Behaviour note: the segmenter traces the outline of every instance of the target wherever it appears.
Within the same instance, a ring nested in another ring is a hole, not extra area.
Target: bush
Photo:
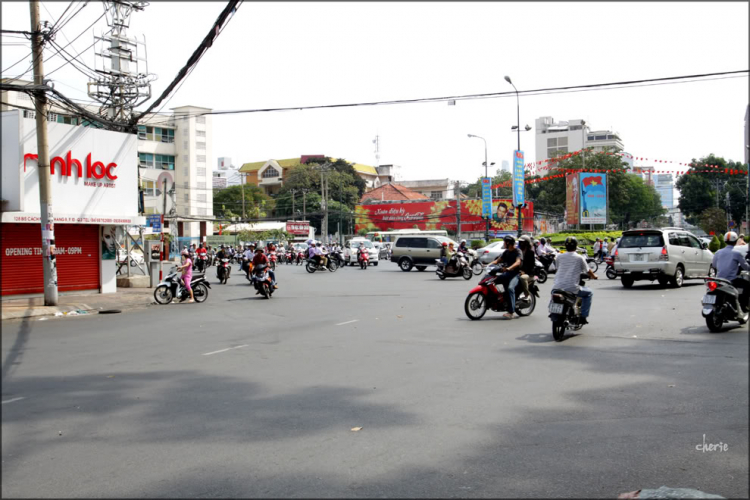
[[[566,232],[540,235],[536,239],[543,237],[549,240],[553,246],[563,245],[566,238],[570,236],[574,236],[578,239],[579,246],[587,245],[591,245],[595,242],[596,238],[605,239],[618,238],[622,236],[622,231],[601,231],[595,232],[570,230]]]
[[[476,249],[481,248],[484,246],[484,240],[471,240],[470,245],[472,249]]]
[[[721,248],[721,244],[718,238],[714,235],[711,240],[711,241],[708,246],[708,248],[711,252],[715,253],[716,252]]]

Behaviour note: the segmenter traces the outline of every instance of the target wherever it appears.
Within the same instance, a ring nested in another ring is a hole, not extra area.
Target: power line
[[[55,28],[75,2],[73,1],[71,2],[70,2],[67,8],[66,8],[58,19],[52,26],[50,32],[54,32]],[[50,18],[54,18],[53,17],[52,15],[43,2],[40,2],[50,17]]]

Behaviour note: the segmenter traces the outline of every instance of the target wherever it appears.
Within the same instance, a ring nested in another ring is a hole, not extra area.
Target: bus
[[[372,242],[376,248],[381,248],[385,242],[393,244],[401,236],[442,236],[447,238],[448,234],[446,230],[430,230],[408,229],[399,229],[401,230],[385,231],[374,231],[366,233],[365,237]]]

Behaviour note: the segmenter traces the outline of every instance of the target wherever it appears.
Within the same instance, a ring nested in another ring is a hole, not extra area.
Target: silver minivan
[[[624,231],[614,257],[614,268],[624,287],[629,288],[637,281],[644,280],[657,281],[663,286],[670,284],[675,287],[681,287],[685,279],[696,279],[713,274],[712,263],[713,255],[706,244],[691,233],[679,228],[664,228],[660,229],[641,229]]]

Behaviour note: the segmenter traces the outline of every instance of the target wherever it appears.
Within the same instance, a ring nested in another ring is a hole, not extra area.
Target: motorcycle
[[[345,267],[345,263],[341,250],[337,249],[332,251],[329,255],[329,259],[331,259],[335,260],[337,265],[339,268],[344,267]]]
[[[369,264],[369,252],[365,251],[366,252],[359,252],[358,255],[358,262],[360,265],[361,269],[367,269],[367,268]]]
[[[738,276],[742,282],[742,287],[733,285],[729,280],[716,277],[709,277],[705,279],[707,291],[702,300],[702,314],[710,331],[714,333],[721,331],[723,322],[736,321],[743,326],[748,320],[748,305],[740,304],[739,299],[745,288],[750,288],[750,273],[743,271]]]
[[[229,258],[220,259],[220,263],[217,264],[217,272],[216,276],[221,284],[226,284],[228,279],[229,279],[232,267],[231,267]]]
[[[302,265],[305,261],[305,253],[304,251],[300,251],[298,252],[297,253],[296,260],[296,264],[298,265]]]
[[[552,322],[552,331],[554,340],[559,342],[564,338],[565,330],[570,329],[576,331],[580,330],[583,326],[581,322],[582,300],[577,294],[553,288],[551,300],[549,304],[549,317]],[[585,280],[589,278],[587,274],[581,274],[580,277],[579,285],[584,286]]]
[[[465,280],[469,280],[473,276],[473,272],[467,261],[462,256],[458,256],[447,263],[448,265],[444,264],[441,259],[436,259],[437,268],[436,273],[441,280],[443,280],[448,277],[455,277],[462,276]]]
[[[276,268],[276,263],[278,258],[276,252],[277,251],[271,251],[268,257],[269,262],[271,270],[275,270]]]
[[[294,262],[296,254],[293,250],[289,250],[286,252],[285,261],[287,265],[295,264],[294,263]]]
[[[497,282],[497,274],[501,271],[501,267],[496,265],[490,265],[487,274],[482,278],[477,286],[470,291],[465,301],[465,313],[472,320],[479,320],[484,316],[488,309],[498,312],[507,312],[509,308],[509,302],[505,295],[505,287]],[[537,280],[536,276],[531,276],[528,283],[529,291],[528,297],[521,297],[522,287],[520,281],[516,288],[515,312],[520,316],[528,316],[534,311],[539,294],[539,290],[536,284]]]
[[[154,292],[155,301],[159,304],[163,305],[171,303],[175,298],[182,302],[190,298],[190,294],[187,288],[181,285],[180,278],[174,266],[171,271],[157,287]],[[212,287],[202,274],[192,276],[191,283],[195,302],[200,303],[204,302],[208,297],[208,289]]]
[[[266,264],[261,264],[253,269],[251,281],[256,291],[258,291],[265,299],[270,299],[274,291],[272,281]]]
[[[535,262],[534,275],[536,277],[536,281],[540,284],[544,284],[548,278],[548,274],[542,262],[537,258],[535,258]]]
[[[607,278],[613,280],[617,278],[617,274],[614,268],[614,257],[609,257],[609,256],[604,259],[604,261],[606,264],[606,271],[605,271]]]
[[[311,259],[307,259],[306,269],[308,273],[313,273],[316,271],[321,271],[325,268],[321,265],[317,264],[314,258],[309,258]],[[329,258],[327,264],[326,268],[331,272],[335,272],[338,268],[338,264],[334,260]]]
[[[589,256],[587,250],[584,248],[580,248],[576,250],[576,251],[585,257],[587,264],[589,268],[592,272],[597,273],[599,265],[595,258]]]
[[[204,273],[206,269],[208,266],[208,258],[207,254],[198,254],[196,258],[196,268],[199,273]]]
[[[484,270],[484,265],[480,261],[477,254],[476,250],[468,248],[466,251],[464,256],[469,263],[469,267],[470,267],[474,275],[478,275],[482,274]]]

